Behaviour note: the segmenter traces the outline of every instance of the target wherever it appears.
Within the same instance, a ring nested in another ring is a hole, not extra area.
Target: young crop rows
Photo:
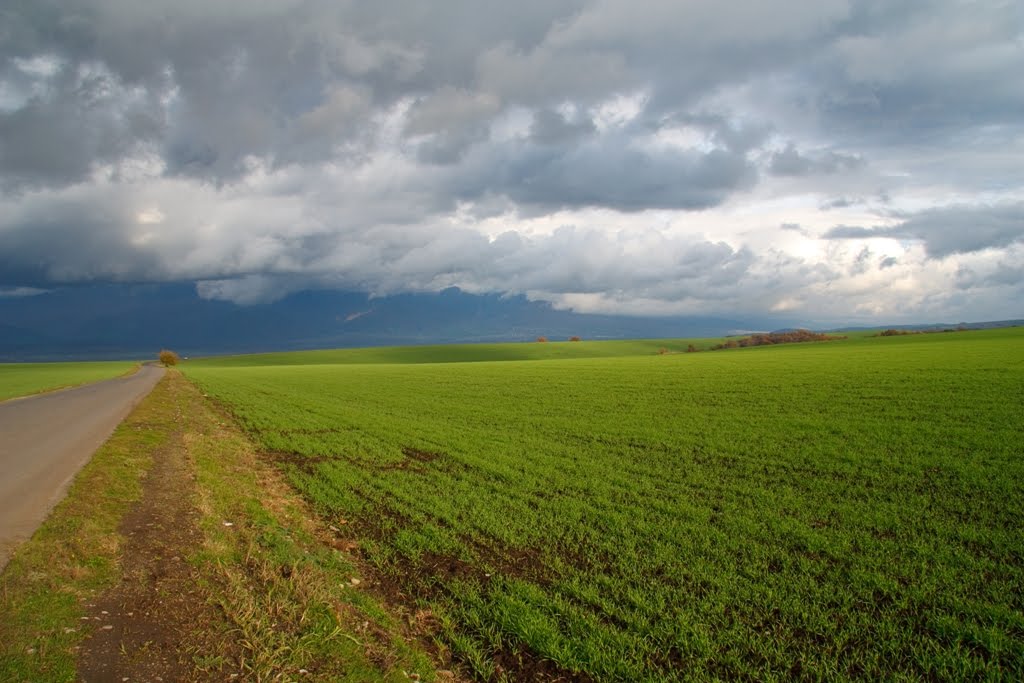
[[[570,673],[580,679],[644,681],[707,679],[868,678],[1019,679],[1024,672],[1024,333],[1016,330],[870,339],[707,353],[469,363],[376,363],[246,366],[241,359],[187,368],[190,377],[230,409],[326,520],[360,548],[388,591],[433,613],[439,640],[481,680]]]

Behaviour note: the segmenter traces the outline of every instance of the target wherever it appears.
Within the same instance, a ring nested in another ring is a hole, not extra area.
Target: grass
[[[193,489],[203,541],[199,546],[164,550],[187,558],[198,570],[201,598],[216,606],[222,621],[196,624],[180,643],[192,656],[195,674],[210,680],[227,679],[217,672],[241,671],[245,681],[408,681],[405,672],[418,674],[423,681],[449,680],[444,669],[438,672],[416,638],[415,614],[395,616],[351,580],[366,573],[348,554],[332,548],[340,542],[328,526],[320,524],[274,469],[257,458],[253,445],[179,374],[171,370],[78,475],[67,496],[31,540],[19,547],[0,578],[0,681],[67,682],[77,680],[76,653],[89,628],[83,620],[89,603],[120,580],[123,538],[117,530],[121,520],[142,493],[141,482],[159,450],[182,448],[196,480],[183,488]]]
[[[188,361],[189,368],[318,365],[411,364],[542,360],[633,356],[655,354],[662,346],[672,352],[683,352],[690,343],[699,344],[701,348],[708,348],[713,340],[703,339],[672,339],[665,340],[586,341],[576,342],[465,344],[359,348],[259,354],[203,358]]]
[[[130,373],[138,367],[138,363],[126,361],[106,362],[27,363],[0,363],[0,401],[11,398],[60,389],[111,378]]]
[[[375,570],[436,617],[438,638],[480,679],[512,680],[542,673],[574,672],[601,680],[924,678],[1020,680],[1024,675],[1024,459],[1024,332],[1011,329],[879,339],[857,334],[844,341],[715,352],[657,354],[658,347],[682,352],[691,341],[540,344],[324,352],[215,359],[185,365],[187,375],[231,410],[263,449],[278,458],[290,481],[326,520],[346,520]]]
[[[175,414],[160,407],[168,398],[166,386],[161,384],[125,421],[78,475],[67,495],[31,539],[16,550],[0,579],[0,681],[62,682],[75,680],[75,649],[86,634],[82,619],[88,599],[120,579],[119,550],[123,540],[116,530],[121,519],[140,494],[142,477],[152,462],[152,452],[166,444],[176,421]]]

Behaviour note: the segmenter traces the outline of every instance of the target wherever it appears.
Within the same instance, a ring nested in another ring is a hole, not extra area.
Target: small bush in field
[[[160,363],[166,367],[177,365],[180,360],[179,354],[171,350],[164,349],[159,352],[158,358]]]
[[[658,354],[661,355],[667,355],[669,352],[668,348],[662,347],[658,349]]]
[[[686,353],[691,353],[698,352],[698,350],[693,344],[689,344],[686,350],[688,352]]]
[[[547,337],[543,336],[539,336],[535,341],[543,343],[548,341]]]
[[[571,336],[569,339],[570,342],[577,342],[581,341],[581,337],[577,336]]]

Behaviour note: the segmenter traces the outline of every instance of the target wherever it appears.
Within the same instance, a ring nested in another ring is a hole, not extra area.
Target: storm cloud
[[[953,206],[921,211],[892,226],[867,228],[855,226],[836,226],[824,234],[827,239],[860,239],[881,238],[911,240],[922,242],[927,253],[931,258],[942,258],[953,255],[1007,247],[1016,243],[1024,242],[1024,202],[993,206]]]
[[[334,287],[381,293],[462,288],[468,291],[521,293],[578,310],[629,313],[784,311],[816,318],[1018,316],[1024,208],[1024,11],[1014,3],[758,2],[575,0],[423,4],[404,0],[358,3],[323,0],[37,2],[5,5],[0,33],[0,289],[22,293],[81,282],[191,281],[205,297],[253,304],[306,288]]]

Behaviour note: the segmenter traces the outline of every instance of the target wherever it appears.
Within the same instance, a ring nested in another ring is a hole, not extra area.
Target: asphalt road
[[[156,365],[146,365],[133,375],[95,383],[72,389],[7,401],[0,403],[0,570],[5,566],[15,546],[30,537],[44,520],[53,506],[63,498],[73,478],[128,414],[152,389],[165,371]]]

